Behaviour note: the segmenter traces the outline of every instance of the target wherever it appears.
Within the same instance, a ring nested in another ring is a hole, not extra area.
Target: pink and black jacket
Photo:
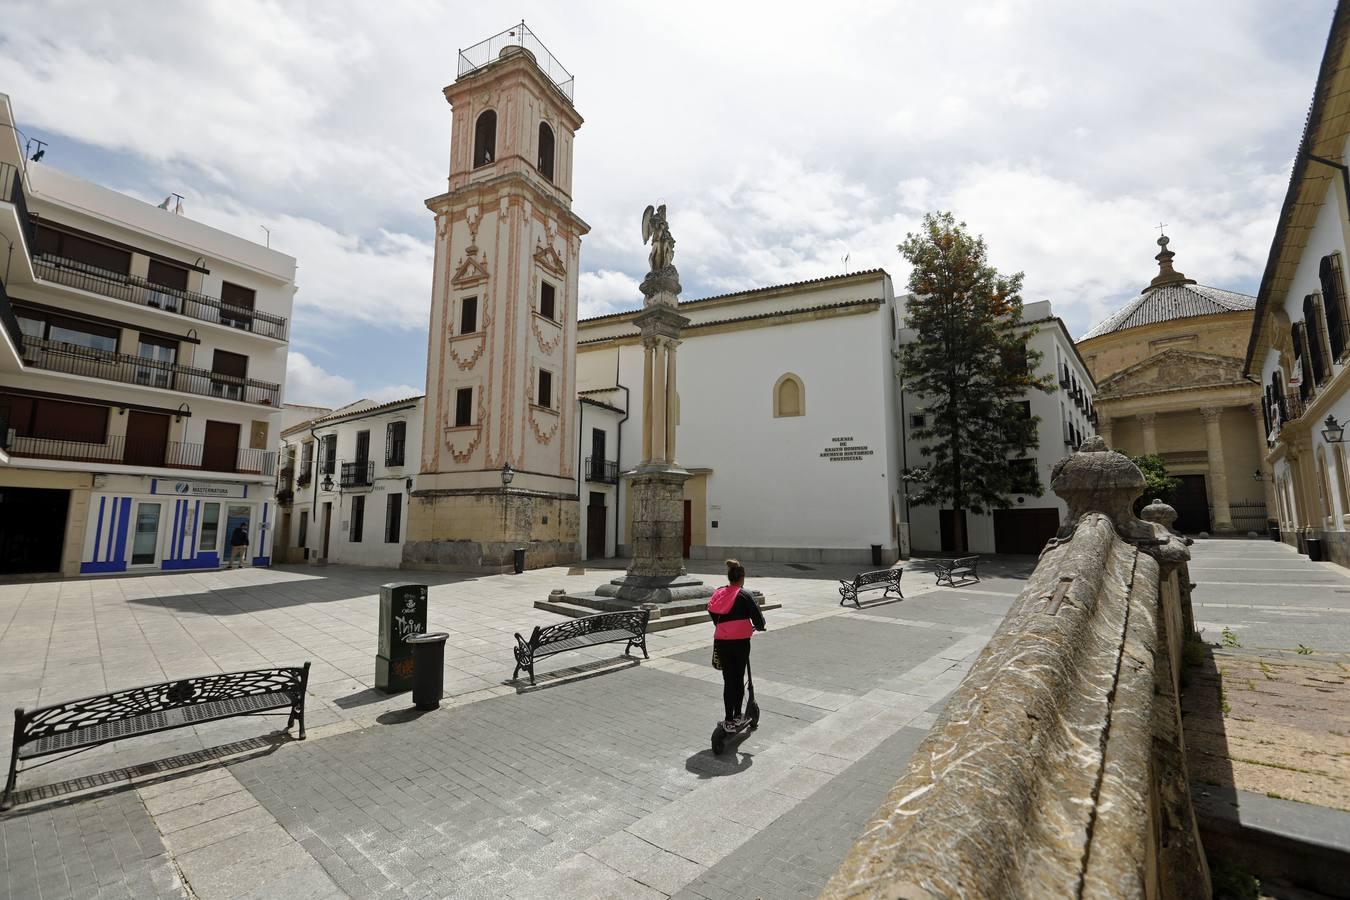
[[[763,630],[765,626],[764,616],[749,592],[734,585],[727,585],[716,590],[708,604],[709,616],[715,624],[715,640],[746,640],[750,638],[753,630]]]

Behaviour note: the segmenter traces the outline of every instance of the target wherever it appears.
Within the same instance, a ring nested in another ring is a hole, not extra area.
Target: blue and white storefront
[[[229,562],[231,537],[241,525],[248,540],[246,559],[251,566],[269,566],[274,502],[270,483],[256,482],[174,479],[128,476],[101,476],[102,485],[97,480],[91,493],[80,574],[134,573],[139,571],[216,569]]]

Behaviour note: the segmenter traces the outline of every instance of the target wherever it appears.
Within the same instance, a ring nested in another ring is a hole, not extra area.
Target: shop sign
[[[247,485],[240,483],[158,479],[152,479],[150,493],[192,497],[240,498],[246,497]]]

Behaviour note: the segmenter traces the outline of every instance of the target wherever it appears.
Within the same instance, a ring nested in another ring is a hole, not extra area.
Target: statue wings
[[[653,221],[655,214],[655,209],[653,205],[648,205],[644,211],[642,217],[642,233],[644,245],[648,243],[652,236],[654,231],[653,226]]]

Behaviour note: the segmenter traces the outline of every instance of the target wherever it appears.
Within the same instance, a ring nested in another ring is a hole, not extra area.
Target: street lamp
[[[1338,423],[1334,416],[1329,415],[1324,423],[1324,428],[1322,432],[1324,439],[1327,443],[1340,443],[1344,441],[1344,427]]]
[[[513,479],[515,473],[509,462],[504,462],[500,475],[503,486],[508,486]]]
[[[321,486],[324,491],[332,491],[334,484],[331,474],[326,474]]]
[[[1264,475],[1259,467],[1253,472],[1252,477],[1254,481],[1262,481],[1266,480]]]

